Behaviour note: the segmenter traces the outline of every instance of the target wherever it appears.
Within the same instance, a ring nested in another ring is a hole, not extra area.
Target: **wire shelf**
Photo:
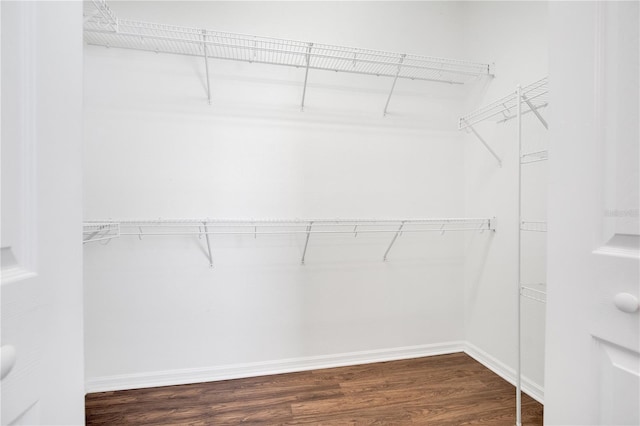
[[[92,0],[85,9],[84,37],[86,44],[203,57],[231,60],[331,71],[458,84],[463,84],[490,74],[490,65],[466,61],[397,53],[375,50],[233,33],[123,19],[118,19],[110,10],[104,0]]]
[[[547,232],[547,223],[544,221],[522,221],[520,227],[521,231],[540,232]]]
[[[539,288],[536,288],[531,285],[521,285],[520,292],[521,296],[542,303],[546,303],[546,286],[543,284],[533,284]]]
[[[85,1],[83,11],[84,27],[94,28],[95,30],[110,31],[117,31],[118,23],[118,19],[113,11],[109,7],[105,0],[93,0],[91,1]]]
[[[175,236],[228,234],[232,235],[299,234],[352,234],[397,233],[400,226],[402,226],[401,233],[439,232],[462,231],[477,231],[481,232],[495,230],[494,221],[490,219],[476,218],[408,219],[219,219],[204,218],[200,219],[173,219],[106,221],[95,222],[97,226],[109,223],[118,224],[120,231],[119,236]]]
[[[516,117],[516,113],[518,101],[517,90],[508,95],[490,104],[468,114],[459,119],[458,129],[463,130],[483,121],[487,121],[502,122],[510,120]],[[548,76],[521,89],[524,102],[522,106],[522,115],[527,114],[548,106]]]
[[[548,160],[548,151],[546,150],[541,150],[543,151],[538,151],[534,152],[526,153],[521,156],[521,164],[529,164],[537,162],[544,161]]]
[[[121,235],[119,223],[115,222],[85,222],[83,225],[83,243],[102,241],[117,238]]]
[[[386,261],[390,251],[399,236],[406,233],[438,232],[442,234],[452,231],[471,231],[482,232],[495,230],[495,219],[473,218],[383,219],[220,219],[202,218],[204,219],[172,219],[105,221],[87,222],[87,226],[99,228],[108,224],[118,225],[118,236],[136,236],[140,239],[147,236],[192,236],[205,237],[210,267],[214,266],[210,239],[210,235],[249,235],[257,239],[257,235],[290,235],[303,234],[306,238],[300,263],[304,265],[311,234],[341,235],[352,235],[356,237],[360,234],[393,234],[382,260]]]

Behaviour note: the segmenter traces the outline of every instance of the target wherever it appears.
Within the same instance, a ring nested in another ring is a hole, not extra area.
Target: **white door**
[[[43,347],[42,304],[39,300],[42,290],[43,281],[36,271],[36,215],[37,197],[35,181],[36,170],[34,122],[35,118],[29,92],[35,85],[33,80],[35,76],[28,55],[34,53],[34,46],[29,45],[33,38],[23,37],[21,27],[29,24],[29,16],[33,14],[33,4],[3,3],[0,7],[2,18],[2,101],[1,180],[2,184],[1,229],[1,242],[2,277],[0,290],[1,302],[1,359],[4,378],[0,381],[2,396],[2,424],[38,424],[40,379],[42,366],[41,360]],[[7,43],[11,37],[16,43]]]
[[[640,11],[638,2],[603,2],[583,3],[560,2],[550,4],[551,32],[550,64],[551,122],[549,226],[549,249],[545,410],[545,424],[564,425],[640,425],[640,314],[637,307],[640,294],[639,166],[640,158],[639,107],[639,37]]]
[[[0,382],[0,421],[2,425],[67,424],[82,424],[84,420],[83,390],[81,207],[82,43],[80,2],[4,2],[0,3],[1,57],[1,211],[0,230],[1,281],[0,286],[1,321],[0,358],[3,376]]]

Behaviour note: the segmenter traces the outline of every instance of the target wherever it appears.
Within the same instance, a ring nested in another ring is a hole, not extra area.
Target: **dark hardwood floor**
[[[234,425],[242,423],[251,424],[394,425],[410,424],[431,425],[515,425],[515,388],[464,353],[415,359],[207,383],[88,394],[86,398],[86,425]],[[543,406],[523,393],[523,425],[542,425]]]

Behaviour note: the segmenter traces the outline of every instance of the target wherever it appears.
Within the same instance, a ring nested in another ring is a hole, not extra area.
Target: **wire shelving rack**
[[[501,166],[503,161],[474,127],[485,121],[500,123],[517,119],[518,167],[518,219],[519,225],[517,243],[517,312],[516,316],[517,336],[516,395],[516,425],[521,426],[522,355],[521,304],[521,298],[526,298],[546,304],[546,284],[542,283],[530,284],[523,283],[522,264],[522,232],[547,233],[547,225],[546,221],[536,221],[522,220],[522,167],[531,164],[548,160],[548,150],[539,150],[528,152],[523,152],[522,135],[522,117],[527,114],[533,113],[544,128],[548,130],[548,124],[540,111],[549,105],[548,76],[524,87],[518,86],[516,90],[503,97],[460,118],[458,124],[459,130],[465,130],[473,134],[485,147]]]
[[[517,312],[517,341],[516,426],[522,425],[521,415],[522,361],[522,297],[527,299],[546,304],[546,283],[525,284],[522,270],[523,256],[522,251],[523,243],[522,232],[547,233],[547,221],[535,221],[523,220],[522,205],[523,184],[522,179],[522,167],[537,162],[548,160],[548,150],[539,150],[527,153],[523,151],[522,122],[523,115],[527,113],[533,113],[544,128],[548,130],[548,124],[538,110],[548,105],[548,77],[523,88],[518,85],[515,95],[515,109],[517,122],[518,160],[518,204],[517,208],[519,221],[517,248],[518,257],[517,272],[518,277]],[[505,121],[514,117],[509,116],[500,121]]]
[[[391,238],[383,257],[385,261],[399,236],[405,233],[422,233],[437,232],[443,234],[447,232],[473,231],[478,232],[495,231],[495,218],[433,218],[377,219],[373,218],[357,219],[221,219],[204,218],[200,219],[160,219],[156,220],[88,221],[84,223],[85,235],[89,235],[96,230],[109,229],[116,229],[118,234],[109,237],[133,237],[190,236],[205,237],[209,263],[213,266],[210,235],[247,235],[255,238],[259,235],[302,235],[306,238],[300,263],[304,265],[311,234],[338,235],[352,235],[356,237],[360,234],[390,234]],[[85,236],[85,242],[102,240],[96,237],[89,239]]]
[[[211,103],[208,67],[208,59],[219,59],[293,67],[305,69],[305,76],[301,106],[303,110],[307,85],[309,70],[322,70],[392,78],[393,82],[384,109],[386,115],[390,99],[398,79],[418,80],[457,84],[464,84],[492,74],[489,64],[459,60],[317,43],[260,36],[217,31],[118,18],[108,6],[105,0],[92,0],[85,3],[84,39],[87,44],[173,54],[204,57],[207,72],[208,98]]]
[[[460,118],[458,124],[458,130],[465,130],[474,134],[487,149],[501,166],[502,162],[500,158],[474,127],[483,121],[490,121],[498,123],[502,123],[530,113],[535,114],[545,128],[548,128],[548,124],[539,111],[548,106],[549,99],[548,80],[548,76],[520,89],[521,92],[515,91],[500,99],[492,103],[478,109]],[[534,162],[547,160],[547,151],[538,151],[530,153],[521,153],[521,163],[524,164]]]

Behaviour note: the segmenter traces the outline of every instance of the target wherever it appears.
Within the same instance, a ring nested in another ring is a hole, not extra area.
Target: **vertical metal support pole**
[[[205,235],[207,246],[209,263],[211,268],[213,267],[212,255],[210,243],[210,239],[206,222],[203,222],[205,233]]]
[[[541,115],[538,111],[538,107],[537,109],[529,100],[525,95],[522,95],[522,99],[526,102],[530,109],[536,116],[544,127],[548,130],[548,124]]]
[[[398,64],[397,69],[391,88],[390,92],[387,99],[383,113],[383,116],[386,116],[389,103],[397,81],[399,74],[401,70],[401,67],[405,57],[406,57],[406,54],[402,54],[400,57]]]
[[[383,259],[383,261],[386,261],[387,259],[388,254],[390,251],[396,240],[400,234],[402,230],[405,223],[403,220],[400,225],[385,253]]]
[[[307,234],[304,248],[301,261],[301,265],[304,265],[305,263],[305,259],[308,245],[310,237],[310,233],[312,228],[313,222],[309,222],[309,224],[306,229]]]
[[[520,296],[521,278],[521,228],[518,224],[517,241],[517,284],[516,289],[517,305],[517,352],[516,375],[516,426],[521,426],[521,378],[522,374],[521,365],[521,300]],[[522,153],[522,90],[520,84],[517,87],[517,128],[518,150],[518,204],[517,208],[518,220],[519,225],[522,220],[521,203],[522,199],[521,188],[522,184],[521,171],[522,166],[520,160]]]
[[[307,48],[306,59],[306,64],[305,77],[302,96],[301,108],[301,112],[305,111],[304,110],[304,108],[306,93],[306,89],[307,85],[308,77],[310,62],[310,55],[313,44],[314,43],[309,43]]]
[[[357,231],[358,225],[355,225],[353,230],[354,234],[354,237],[357,237],[358,233]]]
[[[208,56],[206,40],[206,30],[202,30],[203,36],[203,47],[205,63],[206,72],[207,84],[207,90],[208,102],[211,106],[211,104],[210,80],[209,75]]]

